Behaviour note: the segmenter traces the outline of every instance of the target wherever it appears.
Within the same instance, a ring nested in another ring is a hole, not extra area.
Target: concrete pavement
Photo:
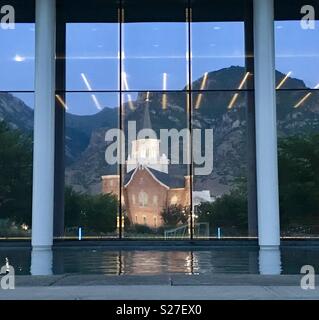
[[[16,288],[12,290],[0,290],[0,300],[18,300],[22,299],[33,300],[88,300],[92,299],[103,300],[272,300],[319,299],[319,289],[306,291],[301,289],[300,285],[301,275],[268,276],[252,275],[226,275],[180,275],[138,276],[71,275],[39,276],[16,276]]]
[[[77,300],[284,300],[301,300],[314,299],[318,300],[319,296],[319,290],[311,291],[304,291],[299,287],[281,287],[243,286],[169,286],[165,285],[115,286],[72,286],[32,287],[21,287],[14,290],[0,291],[0,299],[3,300],[26,300]]]

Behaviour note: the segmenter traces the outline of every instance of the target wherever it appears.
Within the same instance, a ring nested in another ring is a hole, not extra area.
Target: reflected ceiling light
[[[164,93],[162,97],[162,106],[163,110],[166,110],[167,108],[167,94]]]
[[[127,80],[127,76],[126,72],[123,71],[122,74],[122,78],[123,82],[122,85],[124,90],[129,90],[128,82]]]
[[[208,72],[205,72],[201,85],[200,90],[204,90],[205,88],[208,76]]]
[[[235,93],[230,102],[228,106],[228,110],[231,110],[233,107],[238,98],[239,94],[237,93]]]
[[[294,107],[295,108],[299,108],[312,94],[311,92],[309,93],[300,100]]]
[[[129,107],[131,110],[135,110],[135,109],[132,98],[131,94],[127,94],[127,98]]]
[[[98,110],[102,110],[102,108],[95,94],[93,94],[91,95],[93,102],[94,100],[95,106],[96,106]]]
[[[244,86],[247,80],[250,75],[250,72],[247,72],[244,77],[238,88],[238,90],[242,90],[242,89]]]
[[[212,29],[216,30],[220,30],[222,28],[219,26],[214,26],[214,28]]]
[[[288,73],[281,81],[276,88],[276,90],[280,89],[284,84],[290,76],[292,73],[291,71],[289,72]]]
[[[167,97],[166,93],[163,93],[162,100],[162,109],[165,110],[167,109]],[[167,73],[163,73],[163,91],[166,91],[167,89]]]
[[[300,107],[305,101],[309,99],[309,98],[312,94],[312,92],[310,92],[302,98],[294,107],[295,109]],[[318,84],[313,88],[315,89],[319,89],[319,84]]]
[[[163,73],[163,91],[166,91],[167,89],[167,73]]]
[[[149,102],[150,102],[150,93],[151,92],[147,91],[146,96],[146,100],[144,101]]]
[[[205,89],[207,81],[208,76],[208,72],[205,72],[200,88],[201,91]],[[197,98],[195,105],[195,109],[199,109],[201,104],[202,98],[202,93],[200,93]]]
[[[200,93],[197,98],[195,105],[195,109],[199,109],[201,104],[202,98],[202,93]]]
[[[64,108],[67,110],[68,110],[68,108],[66,104],[63,99],[62,99],[60,95],[56,94],[56,96],[55,94],[56,98],[62,106]]]
[[[229,110],[230,110],[234,107],[235,103],[237,100],[239,96],[239,93],[235,93],[230,102],[227,108]],[[238,88],[238,90],[242,90],[247,80],[250,75],[250,72],[247,72],[241,82]]]
[[[14,58],[12,59],[17,62],[22,62],[26,60],[26,57],[24,57],[20,55],[16,54]]]
[[[81,73],[81,76],[88,90],[89,91],[93,91],[91,86],[85,74],[83,73]],[[102,108],[95,94],[92,94],[91,97],[95,105],[98,110],[102,110]]]
[[[85,74],[83,73],[81,73],[81,76],[86,86],[89,91],[92,91],[92,88]]]

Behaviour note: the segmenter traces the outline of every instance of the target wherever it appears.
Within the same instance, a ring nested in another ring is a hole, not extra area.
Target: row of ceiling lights
[[[252,74],[248,71],[244,76],[239,85],[237,90],[243,90],[244,86],[249,78]],[[303,105],[305,101],[309,99],[313,92],[309,92],[299,101],[294,105],[294,108],[298,108]],[[240,94],[237,91],[233,96],[227,108],[229,110],[233,109],[237,100]],[[289,78],[293,72],[289,71],[285,76],[279,83],[276,88],[276,90],[282,89],[282,87]],[[81,77],[88,91],[93,91],[92,87],[87,77],[84,73],[81,73]],[[122,74],[123,83],[122,83],[124,91],[129,91],[129,88],[127,79],[127,75],[124,71]],[[206,72],[203,77],[200,87],[200,91],[205,90],[207,82],[208,76],[208,72]],[[102,110],[102,107],[98,99],[94,93],[92,93],[91,97],[95,105],[98,110]],[[202,103],[203,93],[199,93],[196,100],[195,105],[195,109],[199,109]],[[163,91],[167,91],[167,83],[168,75],[167,73],[163,73],[162,85]],[[131,110],[135,110],[134,103],[131,94],[127,93],[128,104]],[[164,110],[167,109],[167,94],[163,92],[162,103],[162,107]],[[65,109],[69,109],[63,100],[60,95],[56,95],[56,97],[61,104]],[[149,92],[147,92],[147,96],[146,101],[149,101]],[[313,88],[315,89],[319,89],[319,84]]]

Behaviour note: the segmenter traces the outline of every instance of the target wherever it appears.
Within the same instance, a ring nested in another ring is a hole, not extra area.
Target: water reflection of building
[[[161,274],[176,274],[180,273],[185,274],[195,274],[199,273],[198,260],[193,251],[122,251],[122,261],[120,274],[133,275],[150,274],[154,275]]]
[[[180,205],[186,208],[190,203],[190,176],[185,176],[183,181],[169,175],[168,170],[169,160],[166,154],[160,154],[160,139],[145,138],[132,141],[131,152],[128,156],[126,164],[126,172],[123,184],[123,196],[127,213],[131,223],[146,225],[152,228],[156,228],[163,225],[161,214],[162,210],[171,205]],[[119,175],[102,176],[102,193],[112,193],[119,196],[120,179]],[[152,129],[148,101],[145,107],[143,123],[142,129]],[[210,201],[210,195],[209,191],[196,191],[196,201]]]

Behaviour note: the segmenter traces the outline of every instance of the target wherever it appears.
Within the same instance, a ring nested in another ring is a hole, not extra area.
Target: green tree
[[[116,231],[118,205],[118,199],[112,194],[101,195],[103,194],[95,195],[85,194],[74,191],[72,187],[68,186],[65,190],[65,225],[69,228],[82,226],[87,232],[106,233]]]
[[[83,201],[83,209],[81,212],[81,217],[82,225],[96,232],[104,233],[116,231],[117,220],[118,202],[116,196],[109,194],[101,194],[97,195],[85,195]]]
[[[294,136],[280,140],[279,147],[279,171],[280,205],[281,223],[282,229],[289,229],[292,225],[313,227],[312,226],[318,226],[319,206],[319,135],[311,136]]]
[[[198,218],[198,222],[208,222],[213,230],[219,227],[228,229],[232,228],[241,231],[247,231],[248,220],[247,215],[247,199],[243,193],[238,190],[233,190],[228,194],[226,194],[211,203],[202,203],[198,208],[197,212]]]
[[[181,205],[172,205],[163,209],[161,213],[161,216],[166,226],[174,227],[180,224],[184,224],[187,223],[189,215],[189,209],[188,207],[184,207]]]
[[[72,227],[76,227],[80,226],[81,222],[81,211],[83,210],[83,206],[84,196],[80,193],[76,192],[72,187],[68,186],[66,186],[65,191],[65,227],[69,228]]]
[[[319,211],[319,135],[310,135],[308,136],[294,136],[280,139],[278,151],[279,165],[279,184],[280,206],[281,230],[288,232],[293,233],[296,226],[303,235],[307,230],[313,234],[319,233],[319,225],[318,221]],[[236,179],[234,189],[228,194],[222,196],[212,203],[202,203],[198,208],[197,213],[199,222],[209,222],[214,231],[215,227],[230,228],[235,228],[239,230],[247,230],[247,188],[245,179]]]
[[[18,224],[24,223],[31,226],[32,208],[32,138],[21,133],[20,131],[11,129],[8,125],[3,122],[0,122],[0,199],[0,219],[5,219],[7,218]]]

